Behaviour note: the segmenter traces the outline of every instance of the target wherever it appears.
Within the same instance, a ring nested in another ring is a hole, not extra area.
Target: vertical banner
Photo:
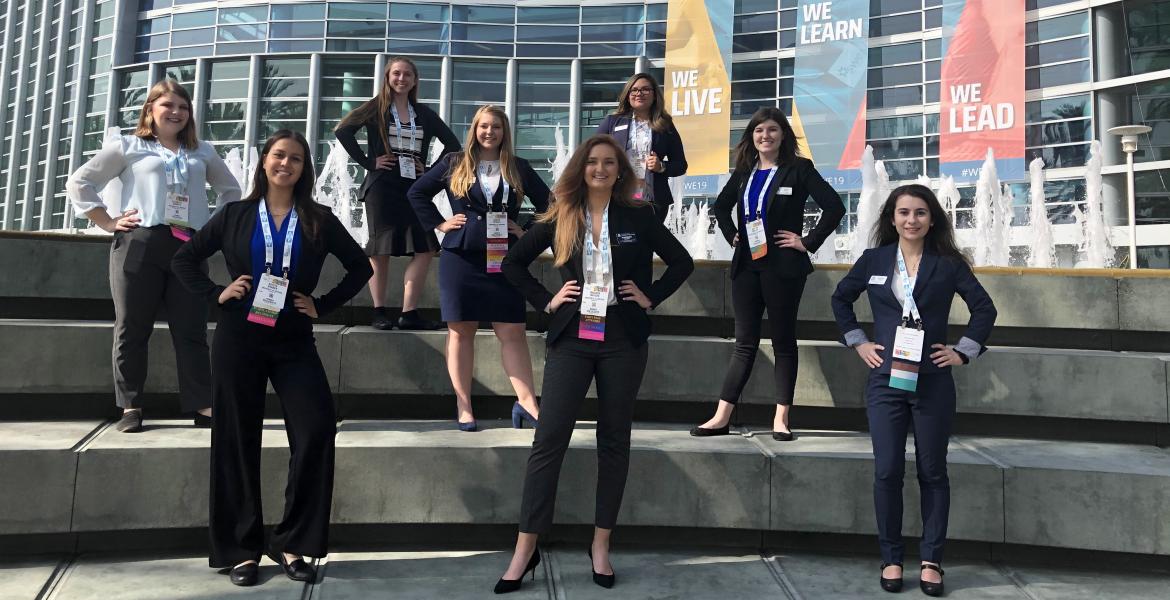
[[[860,161],[865,146],[869,0],[798,0],[797,44],[795,52],[793,110],[789,117],[798,135],[802,135],[805,143],[798,146],[802,154],[813,160],[818,170],[829,183],[839,189],[857,189],[861,188]]]
[[[688,161],[688,175],[722,175],[728,172],[728,135],[730,124],[732,23],[734,8],[733,0],[669,0],[665,64],[665,103],[683,140]]]
[[[940,175],[952,175],[958,184],[978,181],[980,169],[989,149],[993,151],[1000,181],[1023,180],[1025,168],[1025,131],[1024,124],[1025,80],[1025,0],[946,0],[943,7],[943,25],[940,103]]]

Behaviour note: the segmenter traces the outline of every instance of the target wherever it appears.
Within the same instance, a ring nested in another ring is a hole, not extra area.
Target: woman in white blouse
[[[181,405],[185,412],[193,412],[195,426],[210,427],[212,389],[206,332],[207,304],[182,286],[170,270],[171,257],[193,232],[205,224],[210,216],[205,186],[209,183],[217,192],[219,205],[240,199],[242,190],[212,146],[198,141],[188,91],[169,78],[151,87],[134,133],[107,144],[71,176],[65,189],[77,212],[85,214],[97,226],[114,235],[110,257],[110,282],[115,311],[113,362],[116,404],[124,410],[116,429],[123,432],[142,431],[142,397],[146,375],[148,343],[159,308],[164,308],[175,349]],[[98,193],[115,177],[122,183],[118,216],[112,218]]]

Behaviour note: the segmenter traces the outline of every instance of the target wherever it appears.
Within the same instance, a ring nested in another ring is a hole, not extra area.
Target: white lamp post
[[[1137,149],[1139,135],[1151,132],[1151,127],[1144,125],[1125,125],[1111,128],[1106,131],[1110,134],[1121,136],[1122,150],[1126,153],[1127,165],[1127,192],[1129,240],[1129,261],[1131,269],[1137,269],[1137,248],[1136,207],[1133,156]]]

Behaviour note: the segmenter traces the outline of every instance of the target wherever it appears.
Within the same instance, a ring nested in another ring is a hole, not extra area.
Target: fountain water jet
[[[863,153],[861,162],[862,188],[856,209],[857,222],[851,235],[851,250],[849,256],[850,262],[855,262],[870,245],[870,236],[879,217],[881,206],[890,192],[889,178],[882,162],[874,160],[872,147],[867,145]]]
[[[1031,249],[1028,266],[1035,268],[1050,268],[1055,266],[1055,252],[1052,227],[1048,217],[1048,213],[1045,198],[1045,185],[1044,162],[1042,158],[1037,157],[1029,164],[1030,184],[1030,211]]]
[[[1113,266],[1114,251],[1109,236],[1109,229],[1105,222],[1103,206],[1103,193],[1101,171],[1103,162],[1100,141],[1094,140],[1090,146],[1090,156],[1086,164],[1085,188],[1086,192],[1086,208],[1083,212],[1084,266],[1091,268],[1108,268]]]

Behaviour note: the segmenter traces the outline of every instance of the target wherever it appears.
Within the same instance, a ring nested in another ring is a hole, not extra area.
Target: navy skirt
[[[472,251],[443,248],[440,255],[439,274],[440,299],[442,320],[448,322],[470,321],[508,323],[526,323],[525,300],[518,291],[507,281],[502,273],[486,273],[486,251]]]

